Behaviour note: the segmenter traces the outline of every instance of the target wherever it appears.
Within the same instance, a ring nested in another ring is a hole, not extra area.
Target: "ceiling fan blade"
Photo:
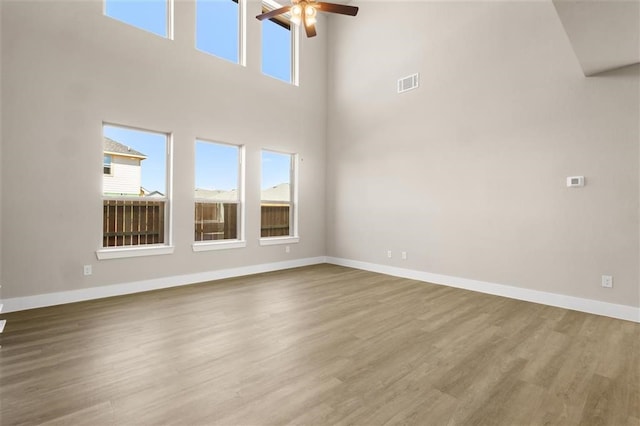
[[[302,25],[304,26],[306,34],[308,38],[314,37],[317,35],[315,27],[315,18],[310,22],[307,21],[307,17],[305,13],[302,13]]]
[[[257,19],[261,21],[267,19],[269,19],[282,14],[289,12],[292,6],[285,6],[280,8],[269,11],[256,16]]]
[[[339,4],[330,3],[324,2],[318,2],[314,4],[318,10],[325,12],[335,13],[352,16],[356,16],[358,12],[359,8],[358,7]]]
[[[305,25],[305,28],[306,34],[308,38],[313,37],[314,37],[317,35],[316,31],[315,24],[308,24],[310,25]]]

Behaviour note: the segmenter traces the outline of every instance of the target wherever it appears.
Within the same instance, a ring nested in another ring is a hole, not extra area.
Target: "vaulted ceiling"
[[[623,67],[640,64],[640,0],[551,0],[557,12],[585,76],[592,76]],[[347,4],[366,4],[366,1],[342,0],[327,0],[333,2]],[[277,0],[282,4],[289,4],[290,0]]]
[[[640,63],[640,0],[552,0],[567,34],[577,58],[586,76],[592,76],[604,72]]]

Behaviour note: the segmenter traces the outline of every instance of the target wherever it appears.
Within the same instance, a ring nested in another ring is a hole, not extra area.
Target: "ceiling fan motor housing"
[[[319,10],[325,12],[341,14],[343,15],[356,16],[358,11],[358,7],[332,3],[320,2],[316,0],[291,0],[291,6],[284,6],[280,8],[266,12],[255,17],[259,20],[270,19],[275,16],[287,13],[291,13],[291,22],[298,25],[301,24],[304,26],[307,37],[312,37],[316,36],[316,32],[315,27],[317,11]]]

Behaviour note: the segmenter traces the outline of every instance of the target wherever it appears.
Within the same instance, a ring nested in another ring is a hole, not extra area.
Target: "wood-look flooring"
[[[9,314],[0,352],[0,424],[5,425],[25,424],[72,425],[288,425],[371,425],[394,424],[435,425],[640,425],[640,324],[330,265],[314,266],[177,288]]]

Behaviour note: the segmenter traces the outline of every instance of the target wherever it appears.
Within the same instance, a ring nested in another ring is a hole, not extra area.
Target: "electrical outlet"
[[[602,275],[602,279],[601,283],[602,287],[608,288],[612,288],[613,286],[613,277],[609,275]]]
[[[387,250],[387,256],[388,258],[392,258],[392,252],[391,250]]]
[[[401,254],[402,260],[407,260],[407,253],[406,251],[402,251]]]
[[[84,276],[88,276],[92,275],[92,265],[84,265],[83,270]]]
[[[285,247],[285,253],[290,253],[290,246],[288,245],[286,246]]]

